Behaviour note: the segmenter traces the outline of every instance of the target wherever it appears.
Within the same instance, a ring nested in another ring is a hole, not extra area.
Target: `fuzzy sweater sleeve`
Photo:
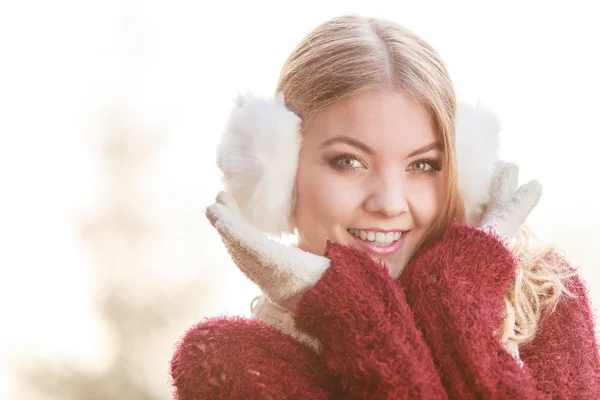
[[[577,274],[567,280],[567,287],[575,297],[563,294],[555,310],[544,315],[540,322],[538,330],[532,343],[522,348],[521,357],[524,361],[535,378],[539,389],[554,399],[600,399],[600,364],[598,348],[594,327],[594,319],[589,302],[587,289],[583,281]]]
[[[496,335],[501,325],[505,308],[503,295],[515,277],[516,267],[515,260],[500,240],[490,234],[465,225],[454,223],[436,243],[420,252],[402,273],[399,283],[405,288],[408,301],[440,372],[441,378],[450,398],[471,399],[533,399],[541,398],[534,381],[526,368],[522,369],[502,345]]]
[[[171,362],[171,376],[174,400],[190,400],[295,399],[311,399],[322,400],[335,398],[335,392],[328,388],[329,383],[321,369],[321,364],[313,350],[299,343],[263,322],[241,318],[218,317],[206,320],[189,329],[178,344]]]
[[[331,259],[331,265],[314,287],[305,292],[298,305],[295,318],[297,326],[319,340],[322,345],[322,360],[328,374],[334,378],[343,399],[446,399],[447,395],[442,385],[428,348],[415,324],[403,293],[383,265],[372,260],[367,254],[351,248],[337,244],[327,243],[326,256]]]

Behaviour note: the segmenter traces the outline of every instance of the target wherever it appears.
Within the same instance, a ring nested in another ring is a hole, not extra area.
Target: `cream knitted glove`
[[[220,192],[215,203],[207,208],[206,215],[213,226],[217,229],[234,261],[244,274],[260,288],[267,299],[274,304],[288,310],[293,311],[295,303],[303,291],[311,287],[317,282],[328,267],[330,263],[329,259],[306,252],[297,248],[287,246],[270,239],[262,232],[252,226],[243,218],[233,197],[225,192]]]
[[[542,186],[538,181],[534,180],[530,181],[522,186],[518,187],[518,168],[515,164],[499,161],[496,167],[497,172],[493,179],[491,191],[492,196],[492,200],[482,220],[482,227],[490,227],[501,237],[506,240],[511,240],[516,234],[521,226],[538,203],[541,197],[542,191]]]

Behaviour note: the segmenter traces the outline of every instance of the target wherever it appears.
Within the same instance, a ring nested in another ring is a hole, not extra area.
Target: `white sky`
[[[597,157],[600,133],[598,118],[600,83],[598,6],[588,1],[351,1],[253,2],[147,1],[21,1],[0,4],[0,197],[0,267],[0,313],[5,325],[0,331],[0,363],[19,348],[50,349],[85,356],[89,345],[102,346],[102,329],[89,310],[89,289],[93,284],[88,255],[75,241],[76,215],[88,208],[98,193],[98,175],[93,145],[99,116],[108,106],[126,106],[142,126],[167,132],[149,183],[158,203],[198,228],[211,245],[219,242],[202,217],[202,208],[211,202],[219,187],[214,157],[215,147],[233,99],[238,92],[250,89],[259,94],[271,94],[284,60],[304,34],[329,17],[350,12],[393,19],[414,30],[436,47],[450,68],[460,98],[473,101],[481,97],[498,112],[503,122],[502,156],[521,165],[522,179],[539,178],[545,186],[543,199],[530,218],[530,225],[545,241],[556,242],[567,251],[568,258],[582,267],[597,306],[600,302],[600,261]],[[213,299],[210,313],[246,313],[255,289],[232,265],[224,261],[218,272],[221,295]],[[212,245],[206,259],[226,259],[224,247]],[[201,259],[196,274],[214,274]],[[0,388],[11,386],[0,364]]]

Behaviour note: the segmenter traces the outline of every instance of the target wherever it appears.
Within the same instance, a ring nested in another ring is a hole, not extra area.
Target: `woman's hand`
[[[423,327],[426,336],[434,348],[433,355],[439,360],[449,356],[443,346],[437,344],[437,335],[452,337],[468,337],[468,343],[462,342],[456,345],[464,346],[463,353],[479,351],[486,347],[490,353],[497,346],[494,341],[488,342],[492,337],[490,333],[496,332],[506,317],[509,325],[514,326],[514,313],[503,298],[516,276],[516,259],[506,247],[506,241],[513,237],[540,199],[542,186],[534,180],[518,188],[518,169],[514,164],[501,163],[498,168],[492,187],[492,200],[479,230],[456,221],[449,227],[441,239],[417,254],[399,278],[418,324]],[[514,348],[509,350],[518,363],[518,349]],[[489,367],[492,371],[495,362],[490,361]]]
[[[236,203],[232,196],[225,192],[220,192],[215,203],[206,209],[206,215],[212,225],[216,228],[234,261],[244,274],[260,288],[269,301],[290,311],[294,310],[295,304],[303,292],[314,285],[329,266],[330,260],[324,257],[318,256],[293,247],[289,247],[270,239],[262,232],[248,223],[242,216]]]
[[[492,228],[502,239],[511,240],[516,234],[521,226],[538,203],[541,197],[542,191],[542,186],[538,181],[534,180],[528,182],[520,187],[518,187],[518,167],[514,164],[501,161],[497,164],[496,173],[492,183],[492,199],[482,220],[482,228]]]
[[[401,281],[415,283],[428,281],[426,286],[449,291],[464,289],[465,294],[473,291],[471,295],[482,294],[500,299],[516,276],[516,261],[503,242],[512,239],[540,199],[542,186],[536,181],[531,181],[518,188],[518,170],[517,165],[501,162],[498,167],[492,186],[492,199],[479,230],[455,221],[448,229],[441,239],[427,248],[419,251],[400,277]]]

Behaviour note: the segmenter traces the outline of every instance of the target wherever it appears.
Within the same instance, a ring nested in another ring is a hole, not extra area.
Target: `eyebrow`
[[[407,158],[410,158],[415,156],[421,154],[425,153],[434,149],[441,150],[442,150],[442,146],[440,142],[436,140],[436,142],[431,143],[420,148],[410,153]]]
[[[337,136],[326,140],[323,142],[321,147],[323,148],[333,143],[345,143],[352,146],[356,147],[364,151],[369,154],[373,154],[375,152],[369,147],[360,141],[350,137],[346,136]],[[425,153],[434,149],[442,150],[442,146],[440,142],[436,141],[413,151],[406,157],[409,158],[414,157],[414,156]]]
[[[350,137],[346,136],[337,136],[332,138],[328,139],[322,143],[321,147],[323,148],[333,143],[339,142],[340,143],[344,143],[358,148],[369,154],[374,154],[373,150],[365,144],[360,141]]]

